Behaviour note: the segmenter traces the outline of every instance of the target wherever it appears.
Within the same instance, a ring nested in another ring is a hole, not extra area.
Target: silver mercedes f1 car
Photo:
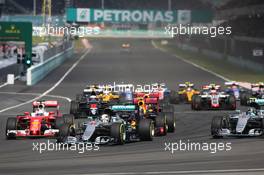
[[[212,121],[211,126],[211,134],[213,138],[221,138],[225,136],[232,136],[236,137],[243,136],[259,136],[263,135],[264,131],[264,110],[257,109],[253,108],[249,108],[246,112],[242,112],[238,110],[235,114],[231,114],[227,116],[215,116]]]

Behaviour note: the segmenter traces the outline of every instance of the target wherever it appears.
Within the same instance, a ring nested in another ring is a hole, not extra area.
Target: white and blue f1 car
[[[221,138],[225,136],[232,136],[236,137],[243,136],[259,136],[263,135],[264,131],[264,110],[257,109],[253,108],[249,108],[248,111],[244,112],[237,111],[235,114],[231,114],[228,116],[217,116],[213,118],[211,125],[211,135],[215,138]]]
[[[142,119],[138,118],[135,114],[135,110],[136,110],[134,105],[115,105],[106,110],[103,114],[98,115],[94,116],[87,116],[87,121],[80,123],[78,128],[74,128],[66,124],[61,127],[58,135],[57,142],[62,142],[68,144],[88,143],[105,144],[111,143],[114,144],[123,144],[128,141],[134,141],[131,139],[144,140],[152,140],[154,133],[154,125],[151,119]]]

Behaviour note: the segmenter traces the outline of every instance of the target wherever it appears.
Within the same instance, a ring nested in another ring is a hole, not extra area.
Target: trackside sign
[[[106,10],[108,9],[103,10],[99,9],[83,8],[67,8],[67,22],[96,22],[131,23],[154,23],[158,22],[175,23],[181,23],[202,22],[200,23],[207,22],[211,22],[213,15],[211,11],[200,11],[180,10],[170,11],[148,10]]]

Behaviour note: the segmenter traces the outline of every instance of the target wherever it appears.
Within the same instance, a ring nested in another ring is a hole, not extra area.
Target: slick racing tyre
[[[71,125],[75,124],[74,123],[74,116],[71,114],[64,114],[63,117],[64,123]]]
[[[9,139],[7,140],[11,139],[15,139],[16,135],[15,137],[15,134],[8,134],[8,130],[17,130],[17,119],[13,117],[12,118],[8,118],[7,120],[6,127],[6,139]]]
[[[124,144],[126,140],[126,133],[124,124],[120,123],[113,123],[111,126],[110,132],[110,136],[114,139],[114,143],[120,145]]]
[[[231,95],[228,97],[227,105],[227,109],[230,110],[236,110],[236,100],[235,96]]]
[[[70,114],[76,115],[79,111],[79,103],[74,100],[71,101],[70,110]]]
[[[249,100],[251,96],[250,93],[246,92],[241,92],[240,99],[240,105],[245,106],[249,105],[248,104],[248,100]]]
[[[212,119],[211,126],[211,133],[212,137],[216,139],[218,138],[222,138],[224,136],[219,135],[219,131],[225,128],[229,128],[229,121],[228,117],[220,116],[216,116]]]
[[[163,132],[160,132],[159,130],[159,135],[165,136],[167,133],[168,127],[166,121],[166,115],[163,113],[160,114],[160,115],[155,118],[155,128],[159,128],[157,129],[163,128]]]
[[[222,123],[223,117],[221,116],[216,116],[212,119],[211,126],[211,133],[212,137],[216,139],[217,138],[222,138],[219,134],[219,130],[223,129],[222,128]]]
[[[171,91],[170,96],[169,102],[172,104],[179,104],[179,102],[180,102],[178,93],[175,91]]]
[[[168,128],[168,132],[173,133],[175,131],[176,123],[176,119],[174,115],[174,113],[170,113],[172,112],[164,114],[166,115],[166,121]]]
[[[155,133],[154,124],[152,120],[150,119],[141,119],[139,122],[138,128],[138,132],[140,140],[143,141],[152,141]]]
[[[201,110],[201,108],[202,98],[198,95],[194,95],[192,98],[192,102],[191,106],[193,110]]]

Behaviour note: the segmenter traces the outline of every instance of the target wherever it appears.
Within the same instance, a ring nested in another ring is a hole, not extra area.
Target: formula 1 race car
[[[257,101],[259,101],[261,104],[261,100],[262,102],[264,98],[264,83],[262,82],[255,84],[251,84],[251,89],[250,91],[246,91],[242,93],[241,94],[240,100],[240,104],[244,106],[249,106],[250,103],[251,105],[252,100]]]
[[[236,100],[240,100],[241,93],[242,95],[245,91],[245,90],[241,88],[237,82],[231,81],[233,82],[225,82],[226,90],[224,91],[228,94],[235,96]]]
[[[89,92],[87,95],[87,91],[83,91],[85,92],[81,95],[77,94],[76,96],[76,100],[72,100],[71,103],[70,110],[70,114],[72,114],[76,117],[74,118],[85,118],[88,114],[90,111],[91,106],[92,106],[96,105],[99,109],[103,109],[113,104],[117,103],[119,99],[119,95],[115,95],[112,93],[107,91],[107,94],[104,90],[102,93],[96,95],[96,92]]]
[[[192,99],[193,95],[197,95],[201,93],[198,90],[194,89],[194,84],[190,83],[191,82],[187,82],[183,84],[179,84],[179,88],[178,95],[177,97],[179,98],[178,101],[180,103],[191,103],[192,101]]]
[[[103,93],[101,93],[101,94],[97,96],[100,100],[101,98],[102,103],[109,103],[114,102],[112,103],[118,102],[118,101],[120,97],[119,95],[114,93],[115,92],[107,91],[103,91]]]
[[[115,105],[110,108],[121,118],[125,121],[126,131],[126,141],[137,141],[152,140],[155,133],[154,128],[154,122],[149,119],[142,118],[139,114],[137,106],[129,104],[130,105]]]
[[[231,114],[228,116],[217,116],[213,118],[211,125],[211,135],[215,138],[221,138],[225,136],[233,136],[237,137],[244,136],[259,136],[263,135],[264,131],[264,110],[254,109],[256,108],[250,108],[248,111],[244,112],[237,111],[237,113],[235,114]]]
[[[216,109],[235,110],[236,108],[236,101],[235,96],[231,95],[228,94],[220,90],[220,86],[219,85],[211,84],[203,87],[203,90],[200,95],[194,95],[192,101],[191,108],[194,110],[201,110]]]
[[[81,99],[77,101],[78,100],[72,100],[71,103],[70,110],[70,114],[71,114],[76,118],[86,118],[88,114],[89,115],[95,115],[99,113],[105,109],[106,107],[107,109],[107,104],[101,102],[101,101],[97,96],[93,95],[89,96],[84,94],[82,98]]]
[[[167,110],[161,108],[160,104],[159,106],[159,101],[157,97],[158,96],[152,96],[156,94],[145,94],[145,96],[143,97],[138,97],[134,99],[134,104],[137,104],[139,107],[139,114],[145,118],[148,118],[154,121],[155,127],[155,131],[156,135],[166,135],[168,131],[169,132],[174,132],[175,128],[175,119],[174,112],[171,112],[169,107]]]
[[[70,125],[73,125],[74,121],[73,120],[73,116],[71,115],[62,115],[59,111],[59,106],[57,101],[34,101],[32,105],[33,105],[33,111],[32,113],[28,112],[25,112],[24,115],[19,115],[16,117],[12,117],[7,119],[6,128],[6,138],[9,139],[14,139],[20,137],[56,137],[57,133],[59,132],[59,128],[64,124],[66,123]]]
[[[127,141],[130,141],[132,134],[134,134],[141,140],[152,140],[154,133],[154,129],[153,122],[149,119],[141,119],[136,126],[131,123],[127,122],[123,119],[117,113],[110,109],[106,109],[104,114],[95,116],[89,116],[86,122],[80,124],[79,128],[74,128],[66,124],[62,127],[60,129],[58,136],[57,141],[69,144],[87,143],[106,144],[112,143],[113,144],[123,144]],[[113,107],[113,109],[118,108],[120,111],[120,106],[118,107]],[[131,111],[131,107],[126,107],[129,108]]]
[[[157,101],[156,105],[159,110],[157,111],[160,112],[170,112],[174,113],[174,108],[172,104],[170,102],[170,95],[168,91],[166,90],[155,90],[155,91],[150,93],[142,92],[138,92],[134,93],[133,98],[134,96],[134,102],[136,98],[145,100],[149,98],[151,98],[155,101]],[[135,105],[135,102],[134,103]]]
[[[123,43],[121,47],[122,51],[121,49],[121,53],[131,53],[131,45],[128,43]]]

